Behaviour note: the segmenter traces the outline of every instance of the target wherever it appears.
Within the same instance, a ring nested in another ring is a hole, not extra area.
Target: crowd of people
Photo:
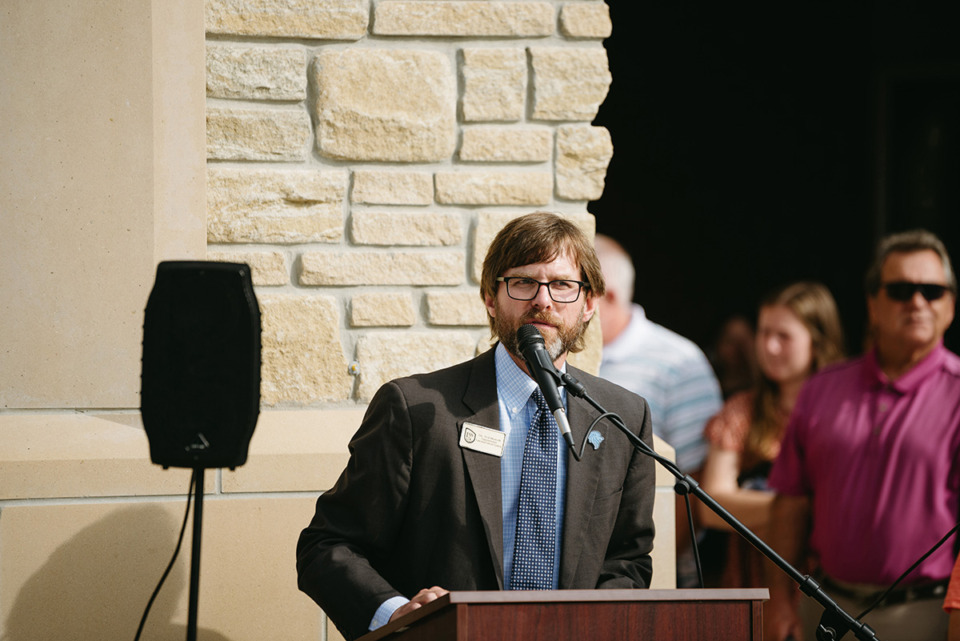
[[[756,319],[732,318],[710,359],[697,345],[651,320],[635,299],[635,272],[629,254],[615,240],[598,235],[593,242],[561,215],[539,213],[518,217],[497,234],[483,263],[480,291],[496,346],[465,364],[389,382],[377,392],[351,445],[348,466],[332,489],[323,493],[296,549],[299,586],[325,610],[347,639],[357,638],[455,590],[649,588],[652,569],[654,461],[635,451],[627,436],[603,422],[598,408],[554,383],[572,374],[607,411],[631,417],[629,428],[648,445],[655,433],[675,449],[677,466],[802,573],[808,573],[852,617],[870,608],[864,620],[886,641],[960,640],[960,566],[956,538],[936,547],[960,517],[960,358],[944,347],[943,336],[953,319],[957,286],[947,250],[937,236],[922,230],[891,234],[880,243],[864,280],[870,335],[864,352],[847,359],[837,304],[824,284],[804,281],[781,286],[758,302]],[[766,587],[771,597],[764,607],[764,639],[812,641],[823,610],[710,510],[699,504],[695,537],[687,528],[684,509],[677,509],[677,586],[696,585],[691,541],[728,531],[707,562],[706,587]],[[599,313],[604,346],[599,378],[567,364],[567,355],[583,348],[584,329]],[[523,330],[533,324],[540,347]]]
[[[957,523],[960,505],[960,359],[943,347],[943,336],[953,319],[957,284],[946,248],[935,235],[922,230],[894,234],[882,240],[864,281],[869,323],[868,347],[862,355],[846,360],[840,317],[833,296],[821,282],[795,282],[779,288],[760,301],[754,329],[736,317],[725,328],[713,360],[716,376],[737,386],[724,386],[724,407],[686,432],[701,436],[708,449],[696,472],[705,491],[803,573],[809,573],[848,614],[855,616],[871,608],[864,620],[885,639],[936,640],[960,638],[960,566],[953,566],[960,543],[943,544],[907,573]],[[768,587],[771,597],[765,608],[765,638],[776,641],[813,639],[824,610],[815,600],[802,597],[792,579],[767,560],[720,516],[701,504],[698,524],[713,536],[725,532],[723,547],[707,546],[706,587]],[[648,367],[670,372],[661,379],[682,389],[654,348],[632,349],[612,333],[607,341],[605,321],[605,360],[610,347],[614,366],[600,373],[646,397],[659,394],[636,372]],[[651,403],[654,433],[678,447],[678,463],[693,437],[677,440],[667,425],[663,403]],[[634,316],[658,329],[634,306]],[[679,360],[684,347],[666,348]],[[599,239],[597,247],[600,251],[612,241]]]

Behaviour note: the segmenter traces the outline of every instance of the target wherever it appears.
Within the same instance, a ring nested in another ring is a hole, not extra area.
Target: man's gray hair
[[[874,296],[878,293],[881,286],[881,273],[884,262],[891,253],[898,252],[906,253],[929,250],[938,254],[942,263],[947,285],[951,292],[956,294],[957,288],[956,277],[952,269],[951,262],[945,246],[935,234],[923,229],[916,229],[892,234],[885,237],[879,243],[872,263],[866,274],[865,281],[866,293],[870,296]]]

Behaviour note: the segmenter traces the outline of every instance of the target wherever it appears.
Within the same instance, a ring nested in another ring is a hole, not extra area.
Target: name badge
[[[465,422],[461,431],[460,439],[459,443],[460,447],[499,457],[502,457],[505,444],[505,433],[497,430],[471,423]]]

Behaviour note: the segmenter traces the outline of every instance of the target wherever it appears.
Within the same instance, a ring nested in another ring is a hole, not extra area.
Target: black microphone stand
[[[651,447],[626,427],[618,415],[608,412],[588,394],[583,386],[572,376],[564,372],[555,372],[559,384],[565,386],[570,393],[585,400],[626,435],[636,449],[657,461],[677,479],[678,493],[691,493],[725,521],[738,533],[796,582],[803,593],[814,599],[825,608],[816,633],[818,641],[838,641],[851,629],[857,638],[863,641],[878,640],[876,634],[871,627],[855,619],[844,610],[823,591],[818,582],[808,575],[803,575],[701,488],[693,478],[682,473],[674,463],[656,453]]]

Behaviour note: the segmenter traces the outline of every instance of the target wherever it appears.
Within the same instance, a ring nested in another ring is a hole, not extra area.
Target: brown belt
[[[949,580],[945,579],[936,582],[898,587],[889,593],[879,607],[892,606],[920,600],[925,600],[945,597]],[[833,594],[860,601],[868,605],[872,603],[884,593],[883,589],[878,590],[873,586],[865,586],[861,589],[857,584],[842,583],[825,576],[821,578],[821,582],[826,591]]]

